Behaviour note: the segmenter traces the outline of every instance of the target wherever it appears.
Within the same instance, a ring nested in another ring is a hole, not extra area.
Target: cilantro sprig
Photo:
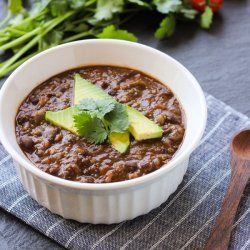
[[[102,143],[106,140],[108,135],[108,131],[104,124],[102,120],[96,116],[92,116],[89,112],[84,112],[84,111],[74,116],[74,123],[78,133],[80,134],[80,136],[84,137],[91,143],[98,144]]]
[[[79,109],[79,113],[74,116],[74,124],[76,129],[79,134],[87,139],[91,143],[99,144],[105,142],[111,133],[116,132],[121,133],[125,132],[128,128],[129,124],[128,116],[125,107],[121,104],[108,99],[96,99],[98,100],[90,99],[83,99],[77,107]]]

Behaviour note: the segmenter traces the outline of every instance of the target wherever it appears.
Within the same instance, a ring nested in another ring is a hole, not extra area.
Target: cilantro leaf
[[[193,20],[197,16],[198,12],[197,10],[189,8],[184,8],[184,7],[180,9],[180,13],[182,13],[185,18]]]
[[[201,16],[200,22],[200,26],[203,28],[207,29],[211,26],[213,17],[213,13],[212,9],[208,6],[206,6],[205,10]]]
[[[101,120],[97,117],[93,117],[87,112],[80,112],[80,113],[74,116],[74,124],[76,128],[78,133],[82,136],[86,138],[88,142],[97,144],[102,143],[107,139],[108,135],[108,133],[105,128],[104,125]]]
[[[129,124],[128,116],[126,108],[121,104],[112,100],[106,99],[82,99],[77,107],[81,112],[74,116],[74,125],[78,133],[92,143],[101,143],[105,141],[110,133],[114,132],[121,133],[125,132],[128,128]]]
[[[171,14],[163,19],[160,24],[158,28],[155,32],[155,34],[154,34],[157,39],[162,39],[166,37],[166,36],[170,36],[174,33],[176,22],[175,16]]]
[[[111,132],[116,132],[120,133],[126,131],[128,128],[129,124],[128,115],[126,109],[122,104],[118,103],[116,103],[115,106],[114,110],[113,110],[105,116],[105,120],[107,121]]]
[[[92,118],[90,114],[86,112],[79,112],[78,114],[74,115],[73,120],[74,118],[74,125],[78,133],[82,136],[84,136],[86,132],[85,132],[87,129],[87,127]]]
[[[57,16],[63,15],[63,14],[67,13],[67,12],[69,8],[69,1],[65,0],[53,0],[52,2],[51,0],[50,6],[51,10],[51,14],[56,17]]]
[[[22,10],[22,1],[20,0],[9,0],[8,3],[8,10],[9,10],[11,14],[16,14]]]
[[[127,31],[126,30],[116,29],[114,25],[109,25],[103,29],[101,33],[97,34],[96,37],[101,38],[111,38],[115,39],[126,40],[134,42],[137,42],[138,39],[137,38],[134,34]]]
[[[58,45],[60,42],[63,36],[63,32],[61,31],[55,30],[53,30],[47,34],[45,38],[48,43],[52,46],[54,45]]]
[[[91,143],[93,143],[97,144],[102,143],[107,139],[108,135],[108,133],[105,128],[101,120],[96,117],[94,117],[90,122],[87,127],[86,134],[85,133],[85,138]]]
[[[119,13],[122,12],[124,4],[124,1],[122,0],[115,0],[117,1],[109,0],[97,0],[97,4],[96,13],[94,17],[98,20],[108,20],[112,18],[115,13]]]
[[[81,100],[79,105],[78,106],[79,109],[83,111],[89,111],[90,114],[95,115],[99,118],[102,119],[104,116],[115,108],[115,104],[113,100],[105,99],[96,99],[98,100],[90,99],[84,99],[82,100]]]
[[[78,105],[78,108],[83,111],[91,111],[96,110],[97,107],[96,106],[95,100],[91,99],[83,99],[83,101],[82,99]]]
[[[158,11],[164,14],[167,14],[171,12],[176,12],[178,9],[182,4],[183,3],[179,0],[153,0],[153,2],[156,6]]]
[[[16,15],[15,18],[14,18],[8,23],[10,24],[14,26],[15,26],[15,28],[21,31],[26,32],[32,31],[35,27],[35,23],[31,21],[32,22],[22,22],[23,19],[24,21],[24,14],[22,13],[20,13]]]
[[[42,11],[43,10],[48,6],[51,1],[52,0],[33,0],[32,3],[33,1],[31,12],[30,11],[31,15],[36,14]]]
[[[70,6],[72,9],[76,9],[84,6],[84,5],[86,1],[87,0],[71,0]]]

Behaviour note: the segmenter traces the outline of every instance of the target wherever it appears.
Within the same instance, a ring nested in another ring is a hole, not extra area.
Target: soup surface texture
[[[18,109],[16,117],[16,135],[18,143],[28,158],[41,170],[52,175],[65,179],[79,182],[92,183],[107,183],[127,180],[139,177],[155,171],[170,160],[178,149],[183,139],[185,131],[182,110],[178,101],[169,88],[168,88],[157,80],[143,73],[133,69],[109,66],[90,66],[77,69],[70,70],[55,76],[42,83],[29,94]],[[73,105],[73,94],[74,76],[76,73],[100,87],[119,102],[129,105],[141,112],[147,117],[161,126],[164,132],[162,138],[141,141],[137,141],[130,135],[131,142],[128,151],[122,154],[117,151],[109,144],[105,143],[97,145],[88,143],[85,138],[82,138],[68,131],[53,125],[45,121],[45,112],[49,110],[55,111],[64,109]]]

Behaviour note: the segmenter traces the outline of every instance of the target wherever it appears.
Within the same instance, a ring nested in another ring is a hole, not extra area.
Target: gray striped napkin
[[[208,121],[205,134],[199,146],[192,155],[187,173],[177,191],[162,205],[148,214],[137,218],[133,220],[111,225],[99,225],[83,224],[73,221],[64,219],[52,213],[35,202],[24,190],[16,175],[11,158],[10,158],[0,143],[0,206],[47,236],[69,249],[169,249],[201,249],[211,230],[212,225],[220,207],[227,185],[230,174],[229,156],[229,140],[236,131],[250,125],[250,119],[209,95],[207,95],[208,113]],[[230,249],[250,249],[250,196],[248,187],[241,202],[235,222],[231,242]]]

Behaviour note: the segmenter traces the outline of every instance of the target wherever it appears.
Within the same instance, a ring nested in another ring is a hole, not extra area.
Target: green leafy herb
[[[83,7],[87,0],[71,0],[70,5],[71,8],[75,9]]]
[[[22,9],[22,1],[20,0],[10,0],[8,3],[8,7],[9,11],[13,14],[15,14],[21,11]]]
[[[129,125],[128,115],[126,109],[122,104],[118,103],[116,103],[114,108],[110,113],[106,114],[105,119],[107,121],[111,132],[114,132],[121,133],[127,130]]]
[[[121,13],[124,5],[124,1],[122,0],[114,0],[116,1],[110,0],[97,0],[97,5],[96,12],[94,17],[98,20],[107,20],[112,18],[115,13]]]
[[[77,107],[80,111],[80,113],[74,116],[74,124],[77,130],[80,135],[85,137],[90,143],[101,143],[105,141],[109,135],[113,132],[121,133],[125,132],[128,128],[129,123],[128,118],[127,111],[123,105],[112,100],[106,99],[83,99]]]
[[[197,10],[189,8],[182,7],[181,9],[180,7],[180,13],[183,14],[184,17],[191,20],[195,19],[196,15],[197,17],[198,12]]]
[[[8,15],[0,24],[0,53],[7,52],[4,61],[0,62],[0,78],[17,67],[31,57],[44,50],[56,45],[72,41],[91,37],[121,39],[136,42],[138,39],[134,34],[126,30],[121,29],[121,25],[125,23],[138,13],[147,11],[149,18],[151,13],[158,12],[165,15],[155,33],[155,37],[158,39],[171,36],[174,32],[177,21],[190,20],[195,22],[199,22],[202,28],[209,28],[212,22],[213,14],[212,10],[217,10],[221,5],[215,7],[213,6],[207,7],[203,10],[194,5],[194,1],[184,0],[90,0],[32,0],[32,8],[26,8],[21,4],[27,2],[20,0],[8,0]]]
[[[114,25],[109,25],[103,29],[101,33],[97,34],[97,37],[100,38],[109,38],[125,40],[136,42],[138,40],[135,36],[135,35],[125,30],[117,29],[116,30]]]
[[[50,4],[51,12],[52,16],[59,16],[67,12],[67,11],[69,7],[69,1],[67,0],[53,0],[53,2],[52,0]]]
[[[114,101],[107,99],[96,99],[98,100],[90,99],[84,99],[82,100],[81,100],[79,105],[77,106],[80,110],[89,112],[92,116],[96,116],[101,119],[103,119],[105,115],[115,109],[115,105]]]
[[[153,0],[153,1],[156,6],[158,11],[164,14],[167,14],[171,12],[176,12],[181,5],[182,5],[182,1],[178,0]]]
[[[37,14],[41,14],[42,12],[43,11],[48,7],[50,2],[52,1],[50,0],[33,0],[33,3],[32,8],[29,14],[30,14],[30,16],[36,15]]]
[[[40,40],[44,42],[44,47],[50,47],[58,44],[61,39],[62,39],[63,33],[62,31],[54,30],[53,30],[50,32],[42,39]]]
[[[201,27],[207,29],[211,26],[213,17],[213,12],[211,8],[207,6],[206,7],[204,12],[201,16],[200,23]]]
[[[106,140],[108,135],[108,131],[106,130],[104,125],[101,120],[97,117],[93,116],[87,112],[80,112],[80,113],[74,116],[74,123],[78,133],[82,136],[86,138],[90,143],[94,143],[97,144],[102,143]]]
[[[155,33],[155,37],[158,39],[162,39],[166,37],[167,36],[171,36],[173,33],[175,29],[176,21],[174,15],[170,14],[170,15],[164,18],[161,22],[159,27],[156,31]]]
[[[8,13],[5,19],[1,22],[0,23],[0,28],[6,24],[6,23],[10,22],[10,19],[16,14],[17,14],[23,10],[22,3],[22,1],[20,0],[9,0],[8,3]]]

